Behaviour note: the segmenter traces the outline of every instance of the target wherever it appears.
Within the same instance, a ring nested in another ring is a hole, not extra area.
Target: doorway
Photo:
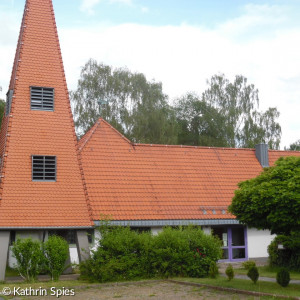
[[[221,260],[232,261],[243,261],[247,260],[248,256],[247,249],[247,234],[246,227],[240,226],[225,227],[217,226],[212,226],[213,235],[217,236],[222,242],[223,255]]]

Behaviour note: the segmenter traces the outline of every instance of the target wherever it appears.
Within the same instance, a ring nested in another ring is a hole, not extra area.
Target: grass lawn
[[[259,292],[268,293],[278,295],[289,296],[300,297],[300,284],[291,284],[287,287],[284,288],[276,283],[259,281],[255,284],[248,280],[238,279],[234,279],[230,281],[224,277],[220,276],[216,279],[204,278],[173,278],[179,280],[198,283],[207,284],[207,285],[231,288],[239,290],[243,290]]]
[[[261,266],[259,268],[258,266],[259,275],[263,277],[267,277],[276,278],[276,274],[280,268],[279,267]],[[293,279],[300,280],[300,272],[296,272],[290,271],[290,275],[291,279]],[[242,268],[234,269],[234,270],[236,274],[241,274],[246,275],[248,271],[246,269]]]

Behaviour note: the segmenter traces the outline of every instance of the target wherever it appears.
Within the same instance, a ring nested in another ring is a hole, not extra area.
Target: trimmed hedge
[[[269,259],[271,266],[276,266],[288,268],[290,270],[300,271],[300,233],[295,233],[290,236],[279,235],[274,239],[268,247]],[[283,245],[284,249],[278,249],[279,244]]]
[[[101,236],[100,246],[92,254],[91,259],[80,264],[81,278],[100,282],[130,280],[140,278],[163,278],[175,276],[203,277],[208,275],[209,267],[212,261],[216,261],[221,258],[221,241],[215,237],[209,235],[205,235],[199,227],[188,227],[176,229],[168,227],[158,234],[154,236],[149,233],[138,233],[127,228],[121,227],[104,227],[100,228]]]

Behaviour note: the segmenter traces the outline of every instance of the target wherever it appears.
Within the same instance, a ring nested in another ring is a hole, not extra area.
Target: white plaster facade
[[[247,228],[248,251],[248,255],[249,259],[253,258],[268,257],[268,253],[267,250],[268,246],[272,241],[275,237],[277,235],[271,235],[270,231],[268,230],[259,230],[252,228]]]

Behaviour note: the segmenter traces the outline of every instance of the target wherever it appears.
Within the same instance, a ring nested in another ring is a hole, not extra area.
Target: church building
[[[70,245],[70,261],[79,262],[88,257],[86,250],[93,246],[94,237],[99,235],[95,230],[103,216],[109,216],[112,224],[118,226],[129,226],[135,229],[149,230],[155,235],[165,226],[173,226],[193,224],[201,226],[206,233],[218,235],[223,243],[223,261],[239,261],[267,256],[267,247],[273,238],[268,231],[261,231],[243,226],[227,210],[239,182],[255,177],[261,173],[264,167],[272,166],[280,156],[300,156],[300,151],[282,151],[268,150],[267,145],[261,144],[254,149],[241,149],[141,144],[132,143],[104,120],[100,118],[90,130],[77,142],[54,14],[52,0],[26,0],[23,18],[9,85],[0,136],[0,281],[5,279],[6,263],[13,265],[14,260],[9,249],[16,238],[30,237],[44,241],[53,233],[66,237]]]

